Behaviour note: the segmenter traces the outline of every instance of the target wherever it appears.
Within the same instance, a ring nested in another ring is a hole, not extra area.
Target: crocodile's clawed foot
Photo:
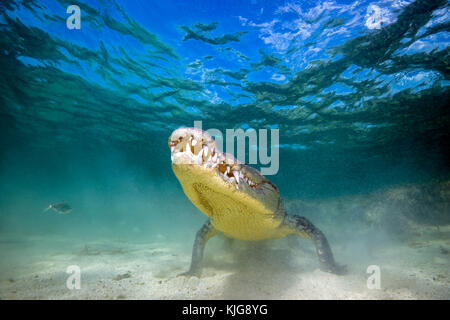
[[[332,273],[338,275],[344,275],[346,274],[348,270],[346,265],[341,265],[335,264],[332,266],[328,266],[330,265],[324,266],[323,265],[320,269],[325,272]]]
[[[197,270],[196,271],[190,270],[185,272],[184,272],[177,275],[177,277],[188,277],[186,278],[196,277],[200,278],[201,272]]]

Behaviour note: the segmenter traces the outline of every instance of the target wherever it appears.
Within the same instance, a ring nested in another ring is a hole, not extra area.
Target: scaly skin
[[[169,144],[172,154],[172,168],[189,200],[209,219],[197,233],[194,245],[190,269],[182,275],[200,275],[203,250],[207,241],[216,234],[222,233],[229,238],[243,240],[253,240],[276,239],[292,234],[312,240],[316,247],[321,269],[325,271],[337,274],[343,274],[346,268],[335,263],[332,252],[326,238],[322,232],[304,217],[292,215],[286,213],[277,187],[255,169],[244,164],[238,163],[236,159],[219,151],[215,142],[209,134],[196,128],[186,128],[182,127],[174,131],[169,138]]]

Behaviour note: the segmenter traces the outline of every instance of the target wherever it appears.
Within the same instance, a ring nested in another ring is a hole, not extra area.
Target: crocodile
[[[285,209],[277,186],[265,177],[256,169],[238,161],[231,155],[220,151],[214,139],[208,133],[197,128],[181,127],[171,133],[168,143],[171,151],[172,169],[188,199],[203,213],[209,218],[196,234],[193,248],[191,264],[189,270],[180,275],[200,277],[204,247],[209,239],[220,233],[229,238],[249,241],[281,238],[293,234],[313,241],[319,260],[320,270],[336,274],[344,274],[347,266],[336,264],[330,246],[324,234],[306,218],[298,215],[288,214]]]

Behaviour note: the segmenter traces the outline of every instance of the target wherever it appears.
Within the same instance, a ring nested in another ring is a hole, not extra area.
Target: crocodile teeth
[[[235,178],[234,177],[230,177],[232,178],[229,178],[229,181],[233,183],[235,182]]]
[[[227,173],[228,175],[230,172],[230,168],[228,165],[226,169]]]
[[[191,145],[194,146],[197,144],[197,140],[193,139]]]
[[[239,179],[240,181],[239,176],[239,172],[238,171],[234,171],[232,172],[235,178],[237,183],[239,183]]]
[[[186,152],[187,154],[191,156],[193,155],[191,151],[190,145],[188,144],[187,143]]]
[[[193,157],[194,161],[198,164],[202,164],[202,162],[203,162],[201,153],[200,153],[196,156],[194,155]]]
[[[215,164],[217,161],[217,153],[212,157],[212,160]]]
[[[171,150],[171,152],[172,154],[175,148],[175,146],[171,146],[170,148]]]

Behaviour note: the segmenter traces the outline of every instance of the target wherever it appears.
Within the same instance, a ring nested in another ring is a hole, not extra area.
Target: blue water
[[[122,237],[131,240],[164,237],[189,243],[205,218],[186,198],[172,171],[167,140],[174,129],[202,120],[203,128],[232,129],[279,129],[279,171],[269,177],[278,187],[289,208],[302,210],[315,222],[329,223],[331,238],[339,239],[339,227],[351,229],[351,220],[370,226],[361,197],[382,197],[377,192],[404,185],[416,190],[405,198],[416,200],[405,215],[416,223],[443,227],[450,222],[448,183],[450,170],[449,47],[449,3],[445,1],[277,1],[267,0],[229,1],[183,0],[149,1],[7,1],[0,2],[0,231],[3,241],[34,236],[75,237],[81,249],[85,242],[100,237]],[[76,3],[81,11],[81,29],[68,29],[66,7]],[[42,212],[49,204],[66,200],[74,210],[67,215]],[[328,215],[325,210],[301,204],[332,200],[337,213]],[[379,223],[383,231],[395,235],[399,230],[389,227],[393,221]],[[347,197],[358,197],[358,208],[353,210]]]

